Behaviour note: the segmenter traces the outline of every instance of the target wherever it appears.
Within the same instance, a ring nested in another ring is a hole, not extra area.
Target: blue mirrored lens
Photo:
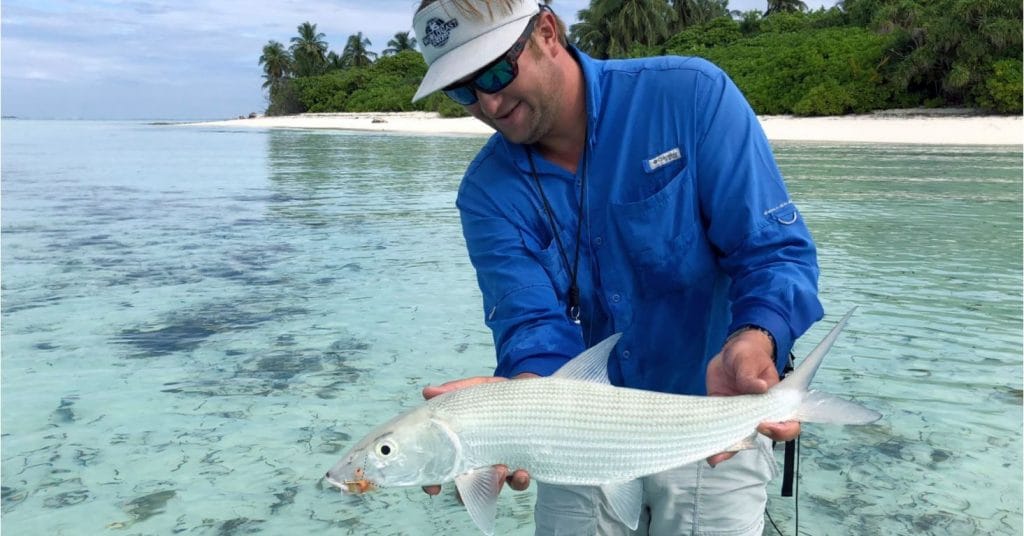
[[[458,104],[468,106],[478,101],[474,90],[471,85],[463,85],[448,89],[444,89],[443,92],[450,98]]]
[[[474,84],[477,88],[486,93],[495,93],[507,87],[514,79],[516,74],[512,65],[506,60],[501,60],[489,69],[482,73],[474,80]]]
[[[476,92],[477,90],[490,94],[496,93],[507,87],[517,76],[515,65],[506,59],[502,59],[485,70],[469,82],[461,85],[447,88],[442,90],[446,95],[458,104],[467,106],[477,102]]]

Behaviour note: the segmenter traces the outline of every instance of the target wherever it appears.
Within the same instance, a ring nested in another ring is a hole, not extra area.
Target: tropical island
[[[998,114],[1022,114],[1022,4],[1008,0],[842,0],[833,7],[810,11],[801,0],[768,0],[766,10],[729,11],[728,0],[592,0],[569,29],[570,42],[594,58],[616,58],[668,54],[703,57],[721,66],[735,81],[759,115],[830,116],[909,108],[964,108]],[[409,31],[396,33],[379,55],[369,50],[372,44],[361,32],[349,37],[340,55],[333,51],[312,22],[303,22],[287,47],[275,39],[266,43],[259,58],[268,95],[267,116],[308,113],[437,111],[444,118],[465,116],[463,109],[439,93],[412,104],[411,99],[427,68]]]

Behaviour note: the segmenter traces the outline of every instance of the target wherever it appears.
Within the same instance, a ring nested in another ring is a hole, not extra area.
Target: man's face
[[[497,93],[489,94],[477,91],[477,103],[464,107],[470,114],[495,129],[511,142],[521,144],[532,144],[542,140],[552,129],[562,92],[555,63],[531,43],[518,59],[519,74],[511,84]]]

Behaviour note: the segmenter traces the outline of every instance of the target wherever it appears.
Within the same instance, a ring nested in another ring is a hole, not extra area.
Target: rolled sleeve
[[[527,249],[519,227],[507,216],[502,214],[479,194],[466,190],[465,183],[457,201],[470,259],[475,269],[483,299],[485,322],[492,332],[497,356],[496,376],[512,377],[527,372],[547,377],[584,348],[579,327],[569,320],[563,304],[559,300],[549,275]]]
[[[735,85],[723,74],[705,79],[701,93],[706,106],[711,108],[698,149],[701,153],[699,180],[702,209],[709,219],[708,236],[720,253],[719,263],[730,276],[731,325],[728,334],[744,325],[755,325],[770,331],[776,342],[776,365],[781,373],[795,340],[824,314],[817,296],[818,263],[814,242],[799,212],[790,199],[766,138],[755,115]]]

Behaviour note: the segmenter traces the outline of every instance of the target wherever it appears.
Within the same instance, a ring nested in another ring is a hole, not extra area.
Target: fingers
[[[495,468],[500,474],[499,482],[503,485],[506,481],[511,489],[518,491],[524,491],[529,488],[531,481],[530,477],[527,471],[519,469],[509,474],[508,468],[503,465],[496,465]],[[442,489],[440,485],[422,486],[423,491],[429,495],[434,496],[439,495]],[[456,495],[458,502],[462,502],[461,496],[456,489]]]
[[[490,383],[507,380],[508,378],[487,376],[481,376],[456,380],[444,383],[440,386],[428,386],[423,389],[422,394],[424,398],[428,400],[445,393],[485,383]]]
[[[788,421],[784,422],[765,422],[758,425],[757,432],[777,442],[785,442],[796,438],[801,433],[801,424],[797,421]],[[733,457],[737,453],[733,452],[724,452],[712,456],[707,459],[708,464],[713,467]]]
[[[429,495],[434,496],[440,494],[441,490],[441,485],[433,485],[431,486],[423,486],[423,491]]]
[[[506,480],[511,488],[516,491],[523,491],[529,488],[530,484],[530,478],[527,471],[520,469],[513,472]]]
[[[720,453],[712,456],[707,459],[708,464],[713,468],[719,464],[733,457],[736,454],[733,452],[727,452],[723,453]]]
[[[741,366],[737,368],[735,379],[735,388],[738,393],[747,394],[762,394],[767,392],[769,386],[767,381],[760,376],[762,369],[744,365],[751,364],[747,361],[743,361]]]
[[[778,442],[785,442],[796,438],[801,433],[801,427],[799,422],[795,421],[789,421],[785,422],[771,422],[761,423],[757,429],[760,433]]]
[[[745,330],[731,337],[725,344],[721,352],[714,357],[708,366],[706,379],[708,394],[714,396],[727,396],[743,394],[762,394],[779,381],[772,354],[773,348],[771,339],[764,333],[758,330]]]
[[[761,394],[767,391],[770,385],[768,381],[773,375],[777,378],[770,352],[766,348],[758,338],[767,338],[763,333],[756,331],[747,331],[738,336],[732,345],[730,354],[732,358],[730,362],[733,368],[734,388],[738,393],[749,394]]]

